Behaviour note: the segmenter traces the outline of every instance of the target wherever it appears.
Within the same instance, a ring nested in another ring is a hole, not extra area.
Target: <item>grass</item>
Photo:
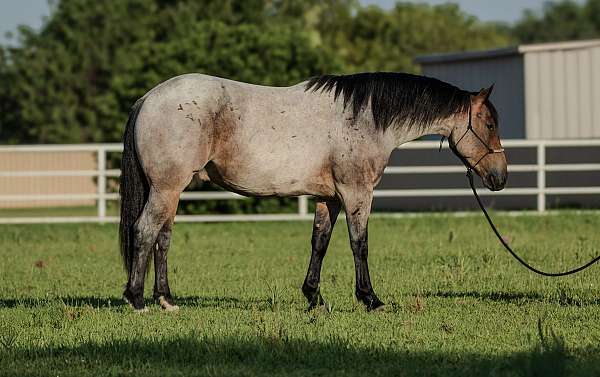
[[[172,376],[195,375],[218,376],[355,376],[600,376],[600,272],[597,266],[574,277],[558,279],[539,278],[523,269],[502,250],[481,217],[428,216],[402,219],[372,219],[370,226],[370,267],[375,290],[387,305],[386,313],[367,313],[353,300],[353,263],[343,221],[337,226],[322,272],[322,291],[332,310],[308,312],[300,288],[308,263],[311,226],[309,222],[271,223],[176,224],[170,259],[170,282],[181,311],[168,314],[149,301],[150,313],[134,314],[120,299],[124,277],[118,254],[116,225],[30,225],[0,226],[0,376]],[[536,217],[498,216],[498,226],[527,260],[545,269],[559,270],[578,265],[600,252],[599,215],[566,213],[554,216]],[[153,273],[147,280],[147,297],[151,295]]]

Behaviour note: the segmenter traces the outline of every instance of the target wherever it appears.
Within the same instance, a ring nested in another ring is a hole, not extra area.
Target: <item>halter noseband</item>
[[[468,115],[468,123],[467,128],[463,134],[455,144],[450,136],[448,139],[450,149],[460,158],[463,163],[467,168],[468,172],[475,169],[475,168],[487,155],[497,153],[504,153],[504,148],[495,149],[490,147],[475,131],[472,126],[472,110],[470,104]],[[465,156],[458,152],[457,146],[470,131],[485,147],[488,151],[473,165],[471,165]],[[452,132],[455,130],[453,128]]]
[[[472,127],[471,110],[469,106],[469,119],[467,129],[458,141],[454,144],[449,137],[449,144],[454,153],[460,158],[467,168],[467,177],[471,188],[478,204],[494,233],[500,242],[504,247],[518,262],[531,271],[540,275],[552,277],[558,277],[570,275],[577,273],[599,262],[600,262],[600,256],[596,257],[587,263],[578,267],[567,271],[554,273],[542,271],[532,266],[518,255],[501,235],[493,222],[486,209],[477,192],[474,182],[472,171],[481,161],[485,157],[490,154],[504,152],[503,148],[497,149],[493,149],[476,133]],[[457,146],[470,130],[480,142],[486,147],[487,151],[472,167],[465,157],[458,152]]]

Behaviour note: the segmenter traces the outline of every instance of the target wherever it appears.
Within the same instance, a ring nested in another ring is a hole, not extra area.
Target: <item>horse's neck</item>
[[[449,136],[456,120],[452,117],[426,126],[410,125],[395,126],[390,127],[390,136],[393,140],[389,141],[396,147],[408,142],[416,140],[424,136],[431,135],[441,135],[447,137]]]

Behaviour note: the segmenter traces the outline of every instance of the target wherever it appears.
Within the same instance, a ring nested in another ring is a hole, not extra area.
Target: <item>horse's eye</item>
[[[494,129],[494,125],[492,124],[487,124],[487,128],[490,130],[493,130]]]

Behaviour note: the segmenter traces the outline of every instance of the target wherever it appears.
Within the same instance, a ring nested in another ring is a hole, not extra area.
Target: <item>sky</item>
[[[0,44],[5,44],[9,41],[5,35],[8,32],[14,32],[19,24],[24,24],[38,29],[42,24],[42,19],[49,14],[48,0],[0,0]],[[513,22],[517,20],[525,9],[541,10],[546,0],[454,0],[453,2],[458,3],[463,10],[478,17],[479,19],[487,21],[495,20],[496,21]],[[359,0],[364,4],[375,4],[385,8],[391,8],[397,0]],[[445,0],[411,0],[415,2],[423,2],[431,4],[439,4],[449,2]],[[585,0],[577,0],[582,3]]]

